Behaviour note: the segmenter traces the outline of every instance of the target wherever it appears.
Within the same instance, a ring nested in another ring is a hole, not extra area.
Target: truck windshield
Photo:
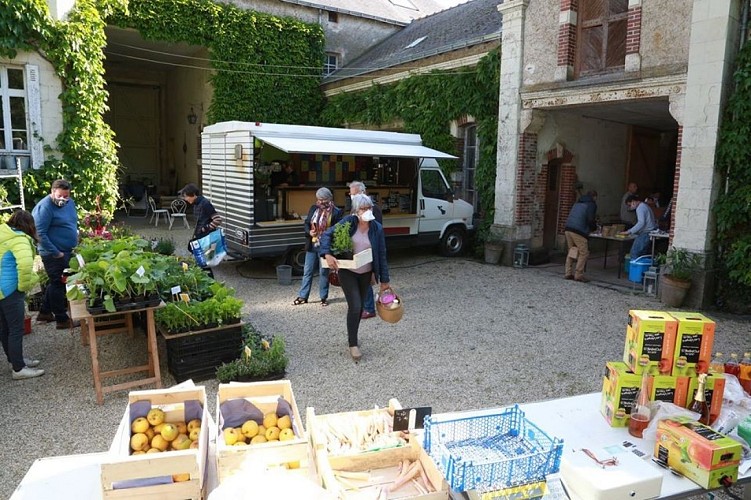
[[[450,201],[452,194],[439,170],[422,170],[420,174],[421,176],[421,181],[422,195],[427,198],[432,198]]]

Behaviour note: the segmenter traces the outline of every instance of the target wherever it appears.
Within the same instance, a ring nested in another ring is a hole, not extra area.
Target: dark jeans
[[[23,345],[25,310],[25,294],[17,290],[0,301],[0,341],[5,352],[8,360],[12,365],[14,371],[19,371],[25,367],[25,363],[23,357]]]
[[[67,307],[66,288],[63,282],[63,272],[68,266],[71,254],[67,253],[61,258],[57,258],[44,256],[42,259],[45,270],[49,278],[43,303],[40,309],[40,313],[53,313],[57,322],[67,322],[69,319],[67,312]]]
[[[367,289],[370,288],[371,276],[370,272],[361,274],[355,273],[350,270],[340,269],[339,272],[340,283],[348,305],[347,318],[347,328],[349,347],[358,346],[358,331],[364,304],[366,297]]]

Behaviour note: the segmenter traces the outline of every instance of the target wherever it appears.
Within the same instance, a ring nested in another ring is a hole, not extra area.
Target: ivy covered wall
[[[456,154],[455,141],[450,132],[450,122],[469,114],[476,119],[480,155],[475,177],[475,185],[480,197],[481,211],[483,218],[482,232],[492,223],[494,210],[500,67],[500,49],[495,49],[482,58],[476,67],[457,74],[457,70],[445,71],[434,71],[427,74],[413,76],[390,85],[375,85],[363,91],[338,94],[330,98],[322,114],[324,124],[330,126],[342,126],[346,123],[378,126],[399,120],[404,124],[404,132],[421,134],[425,146]],[[442,161],[441,166],[447,174],[457,168],[456,161]]]
[[[737,57],[734,78],[735,90],[728,103],[720,134],[716,168],[721,175],[727,188],[720,191],[715,207],[717,230],[716,247],[719,276],[718,300],[721,306],[741,312],[751,312],[751,142],[749,138],[751,134],[751,43],[747,43]]]
[[[62,82],[63,132],[56,139],[62,158],[49,158],[41,170],[28,172],[24,179],[27,200],[38,199],[47,193],[51,180],[62,176],[74,182],[76,201],[86,210],[94,209],[98,194],[105,210],[113,211],[117,200],[117,153],[112,131],[103,118],[107,103],[103,63],[106,40],[104,29],[107,24],[139,30],[145,39],[173,42],[183,42],[208,47],[214,73],[211,79],[215,95],[208,112],[209,122],[232,120],[250,120],[291,123],[316,123],[324,101],[319,86],[323,60],[324,37],[321,27],[203,0],[78,0],[65,22],[52,20],[44,0],[17,0],[0,6],[0,55],[12,59],[19,50],[36,50],[51,62]],[[41,138],[48,143],[54,138]]]

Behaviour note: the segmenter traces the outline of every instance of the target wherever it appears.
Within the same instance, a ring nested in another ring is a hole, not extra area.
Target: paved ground
[[[408,405],[431,405],[436,412],[497,406],[599,391],[605,361],[621,358],[628,309],[663,309],[658,301],[616,289],[562,280],[560,267],[516,269],[489,265],[468,258],[444,259],[427,249],[390,254],[392,284],[405,301],[406,317],[394,326],[373,318],[362,323],[360,335],[364,359],[355,365],[347,353],[344,300],[340,289],[332,289],[329,308],[319,306],[315,284],[310,304],[292,307],[300,280],[287,287],[277,284],[274,267],[267,262],[224,263],[215,274],[236,289],[246,304],[243,313],[260,331],[285,336],[290,359],[289,372],[299,407],[313,406],[321,413],[361,409],[384,404],[393,396]],[[48,374],[38,379],[12,382],[9,371],[0,377],[3,465],[0,469],[0,498],[7,498],[36,458],[107,450],[126,406],[127,393],[106,394],[103,406],[96,405],[91,376],[89,350],[80,343],[78,331],[58,331],[50,326],[36,324],[24,343],[28,353],[40,357]],[[706,312],[718,322],[716,350],[738,352],[750,348],[749,319]],[[100,338],[101,362],[108,369],[128,360],[145,359],[145,344],[119,335]],[[130,219],[143,233],[172,236],[182,250],[190,233],[185,229],[145,228],[143,220]],[[167,371],[164,343],[160,340],[160,354],[165,386],[175,383]],[[217,381],[205,382],[213,414]]]

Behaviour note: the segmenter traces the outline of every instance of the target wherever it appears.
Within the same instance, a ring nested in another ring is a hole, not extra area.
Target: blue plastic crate
[[[545,480],[546,475],[558,472],[563,448],[563,440],[551,437],[525,418],[523,411],[516,405],[491,414],[446,420],[430,416],[425,419],[424,447],[441,470],[452,490],[459,492],[473,490],[486,492]]]

